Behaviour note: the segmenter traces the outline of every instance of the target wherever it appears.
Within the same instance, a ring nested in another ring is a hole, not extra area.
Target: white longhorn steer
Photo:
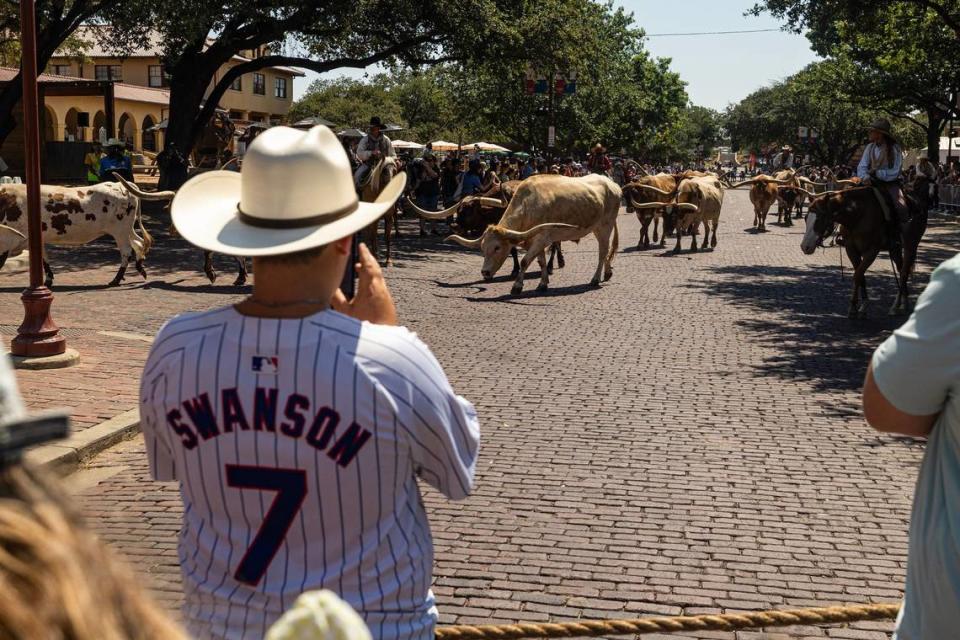
[[[487,226],[481,237],[472,240],[455,235],[447,238],[469,248],[480,248],[485,257],[481,272],[485,280],[491,280],[500,268],[513,247],[518,246],[527,250],[511,292],[515,294],[522,292],[524,273],[535,258],[541,267],[541,278],[538,291],[546,290],[549,281],[544,251],[555,242],[579,240],[591,232],[596,236],[599,246],[598,266],[591,283],[595,287],[612,276],[611,264],[618,247],[617,217],[621,199],[621,189],[608,177],[596,174],[575,178],[545,174],[531,177],[521,183],[497,224]]]
[[[118,176],[119,182],[108,182],[80,188],[41,185],[41,226],[44,244],[75,246],[83,245],[107,234],[114,239],[121,256],[120,269],[109,285],[118,285],[123,280],[129,259],[133,253],[136,270],[146,279],[144,259],[152,244],[152,238],[143,225],[140,200],[170,200],[174,192],[145,192]],[[5,233],[6,241],[0,244],[0,268],[7,257],[19,255],[27,246],[26,185],[18,184],[0,185],[0,224],[18,232],[20,239]],[[46,286],[52,286],[53,274],[44,250],[43,262],[46,275]]]

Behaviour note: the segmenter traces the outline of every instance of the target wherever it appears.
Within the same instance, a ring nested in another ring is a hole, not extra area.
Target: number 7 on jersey
[[[227,464],[225,468],[228,486],[240,489],[254,489],[264,491],[276,491],[275,496],[254,539],[233,575],[236,580],[254,586],[260,582],[281,545],[307,494],[306,473],[302,470]]]

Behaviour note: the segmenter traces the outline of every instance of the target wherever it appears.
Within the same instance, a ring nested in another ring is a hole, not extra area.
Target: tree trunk
[[[928,157],[933,162],[939,164],[940,152],[940,138],[941,132],[944,122],[942,115],[939,111],[927,110],[928,126],[926,127],[927,147]]]
[[[13,114],[21,100],[23,91],[22,78],[22,61],[19,69],[14,78],[9,81],[0,93],[0,146],[4,143],[6,139],[18,124]],[[39,74],[43,72],[53,54],[69,34],[58,34],[52,33],[46,29],[41,29],[37,34],[37,67]],[[43,122],[41,113],[41,123]]]
[[[160,169],[159,190],[176,190],[188,180],[189,157],[206,123],[198,123],[206,88],[215,72],[204,73],[204,69],[211,65],[201,63],[200,55],[189,58],[182,58],[177,66],[181,69],[190,69],[190,72],[175,71],[171,84],[168,122],[164,138],[164,149],[158,157],[158,164]]]
[[[0,145],[2,145],[10,134],[17,127],[17,121],[14,116],[14,112],[22,97],[22,76],[19,71],[10,82],[9,81],[0,94]]]

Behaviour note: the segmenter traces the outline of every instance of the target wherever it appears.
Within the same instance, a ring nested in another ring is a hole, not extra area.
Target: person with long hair
[[[858,166],[857,175],[863,184],[871,186],[888,198],[896,217],[896,221],[902,233],[909,220],[909,209],[901,185],[902,155],[900,146],[893,135],[890,122],[885,119],[876,119],[868,128],[869,142],[866,146]]]
[[[67,432],[67,419],[65,415],[45,414],[29,417],[24,410],[6,356],[0,355],[0,452],[0,639],[145,640],[186,640],[187,636],[149,597],[132,571],[122,564],[86,524],[69,496],[55,479],[21,459],[25,447],[64,437]]]

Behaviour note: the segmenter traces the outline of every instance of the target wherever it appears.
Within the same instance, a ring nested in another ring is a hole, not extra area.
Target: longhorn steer
[[[144,259],[152,244],[152,238],[143,225],[140,200],[166,200],[173,197],[173,192],[148,193],[141,191],[120,177],[120,183],[108,182],[81,188],[41,185],[41,226],[44,244],[72,246],[84,245],[104,235],[114,238],[121,256],[120,268],[110,285],[115,286],[123,280],[131,252],[134,256],[136,269],[146,279]],[[26,185],[2,185],[0,189],[0,223],[25,236],[27,232],[26,209]],[[26,239],[21,243],[14,243],[0,254],[0,267],[8,256],[19,255],[26,247]],[[54,276],[44,249],[43,262],[46,275],[45,286],[51,286]]]
[[[622,195],[621,189],[608,177],[596,174],[575,178],[547,174],[531,176],[521,184],[497,224],[488,226],[479,238],[471,239],[456,235],[447,238],[469,248],[479,248],[485,254],[481,273],[485,280],[491,280],[502,265],[511,248],[518,246],[527,249],[511,293],[522,292],[524,272],[535,258],[541,267],[541,280],[537,290],[546,290],[549,281],[544,250],[555,242],[579,240],[591,232],[596,236],[599,246],[598,267],[590,284],[598,286],[602,278],[607,281],[612,275],[611,263],[618,247],[617,217]]]
[[[521,181],[517,180],[502,183],[497,191],[501,198],[468,195],[456,204],[444,210],[431,212],[420,208],[408,197],[408,203],[421,218],[428,220],[447,220],[456,213],[457,222],[450,226],[457,232],[471,238],[480,236],[489,225],[496,224],[502,216]],[[556,242],[551,245],[547,269],[552,274],[555,257],[559,268],[564,268],[565,262],[560,243]],[[511,275],[515,276],[519,272],[520,264],[517,250],[515,246],[510,253],[513,260],[513,267]]]
[[[669,213],[665,213],[665,231],[676,230],[677,242],[673,251],[676,253],[680,251],[683,231],[689,228],[692,238],[691,251],[697,251],[696,233],[700,223],[704,225],[704,237],[701,249],[708,247],[708,238],[711,248],[717,245],[717,231],[723,198],[723,187],[717,177],[699,177],[683,181],[678,188],[676,204]],[[712,226],[712,238],[709,236]]]
[[[663,212],[662,208],[645,208],[637,209],[632,203],[652,200],[669,204],[675,197],[678,182],[683,179],[670,174],[662,173],[656,175],[640,177],[622,188],[626,203],[627,212],[635,212],[641,225],[641,235],[636,248],[646,248],[650,246],[649,225],[653,222],[653,242],[658,243],[658,228]],[[666,233],[659,240],[659,246],[665,246]]]
[[[761,174],[749,180],[731,185],[730,189],[746,186],[751,186],[749,196],[755,212],[754,226],[757,230],[766,231],[766,218],[772,205],[777,202],[780,195],[780,191],[784,189],[782,181],[768,175]]]

